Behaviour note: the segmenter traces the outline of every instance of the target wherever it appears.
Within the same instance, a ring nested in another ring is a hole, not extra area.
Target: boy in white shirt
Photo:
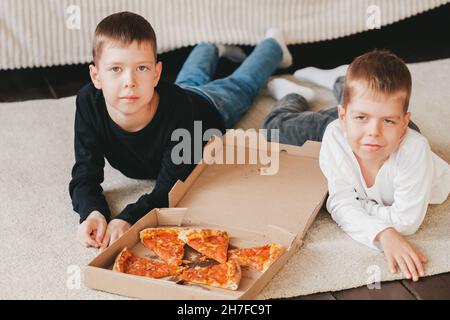
[[[283,97],[265,120],[264,127],[269,129],[280,128],[280,142],[302,145],[305,140],[322,141],[320,156],[320,166],[328,181],[329,193],[327,208],[338,225],[353,239],[370,247],[384,251],[391,272],[396,273],[398,267],[407,278],[416,281],[425,274],[423,265],[428,259],[404,237],[417,231],[424,219],[428,204],[437,204],[445,201],[450,191],[450,166],[431,151],[427,140],[418,132],[407,127],[411,124],[408,108],[411,91],[411,75],[403,61],[387,51],[373,51],[356,58],[350,65],[327,71],[311,68],[297,70],[295,78],[310,80],[330,88],[334,83],[335,93],[340,93],[343,101],[336,109],[330,109],[316,113],[307,111],[307,99],[299,94],[302,90],[310,98],[307,88],[297,89],[283,81],[269,84],[269,92],[276,98],[291,92],[298,92]],[[346,78],[337,78],[346,71]]]

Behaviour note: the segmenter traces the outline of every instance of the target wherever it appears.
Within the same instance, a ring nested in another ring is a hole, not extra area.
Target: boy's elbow
[[[420,226],[421,225],[417,223],[415,224],[398,224],[394,225],[394,228],[401,234],[405,236],[414,235],[412,234],[416,233]]]
[[[423,222],[426,212],[426,207],[425,210],[421,212],[417,212],[417,214],[413,214],[412,213],[410,217],[402,216],[398,216],[392,220],[394,228],[401,234],[406,236],[411,235],[417,232]]]

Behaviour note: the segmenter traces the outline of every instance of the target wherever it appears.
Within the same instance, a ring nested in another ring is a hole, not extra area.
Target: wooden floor
[[[289,46],[294,58],[294,64],[290,69],[279,72],[288,73],[305,66],[314,66],[328,68],[351,62],[351,58],[374,48],[391,50],[408,62],[427,61],[444,58],[450,58],[450,41],[442,35],[450,30],[450,4],[412,18],[408,19],[382,29],[363,33],[336,40],[303,45]],[[24,101],[25,100],[58,98],[75,95],[84,84],[90,81],[87,64],[76,65],[0,71],[0,102]],[[450,273],[422,278],[417,284],[410,281],[396,281],[382,283],[380,290],[370,290],[364,286],[359,288],[292,298],[296,300],[312,299],[323,300],[370,299],[401,299],[405,300],[428,299],[450,299]],[[164,65],[163,79],[173,81],[187,56],[192,48],[188,47],[160,55]],[[233,71],[238,66],[225,60],[221,60],[215,77],[222,77]],[[245,51],[250,52],[253,48],[242,46]]]

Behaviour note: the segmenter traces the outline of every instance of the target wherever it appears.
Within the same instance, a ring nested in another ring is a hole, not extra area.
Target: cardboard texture
[[[320,170],[318,160],[320,143],[308,141],[301,147],[271,143],[267,143],[263,136],[255,133],[258,137],[258,144],[247,143],[242,131],[237,130],[233,132],[229,131],[222,139],[213,137],[204,150],[204,158],[184,182],[178,180],[169,194],[169,208],[153,209],[126,232],[122,237],[106,250],[97,256],[85,269],[84,282],[87,287],[130,297],[148,299],[249,299],[258,294],[302,244],[302,240],[324,202],[327,192],[326,181]],[[254,247],[276,242],[285,248],[285,252],[263,273],[243,267],[241,281],[237,291],[186,283],[178,284],[172,279],[154,279],[118,273],[111,270],[116,257],[124,247],[128,247],[133,253],[141,257],[154,258],[154,254],[140,243],[139,232],[145,228],[158,226],[177,226],[220,229],[228,232],[231,247]],[[264,174],[268,169],[267,161],[260,161],[269,150],[274,159],[278,159],[278,171],[274,174]],[[211,163],[212,158],[225,160],[228,156],[238,157],[245,154],[245,164],[223,164]],[[250,159],[255,152],[259,152],[257,159]]]

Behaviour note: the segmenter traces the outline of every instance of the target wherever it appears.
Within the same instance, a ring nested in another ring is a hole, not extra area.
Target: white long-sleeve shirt
[[[376,234],[389,227],[394,228],[403,235],[409,235],[415,233],[423,221],[429,204],[439,204],[446,200],[450,191],[450,165],[431,151],[429,144],[425,137],[409,128],[398,149],[390,155],[379,170],[373,186],[367,187],[356,158],[344,135],[338,119],[329,124],[324,134],[320,154],[320,167],[328,181],[329,195],[326,205],[332,217],[341,228],[353,239],[374,249],[380,249],[379,243],[375,241]]]

